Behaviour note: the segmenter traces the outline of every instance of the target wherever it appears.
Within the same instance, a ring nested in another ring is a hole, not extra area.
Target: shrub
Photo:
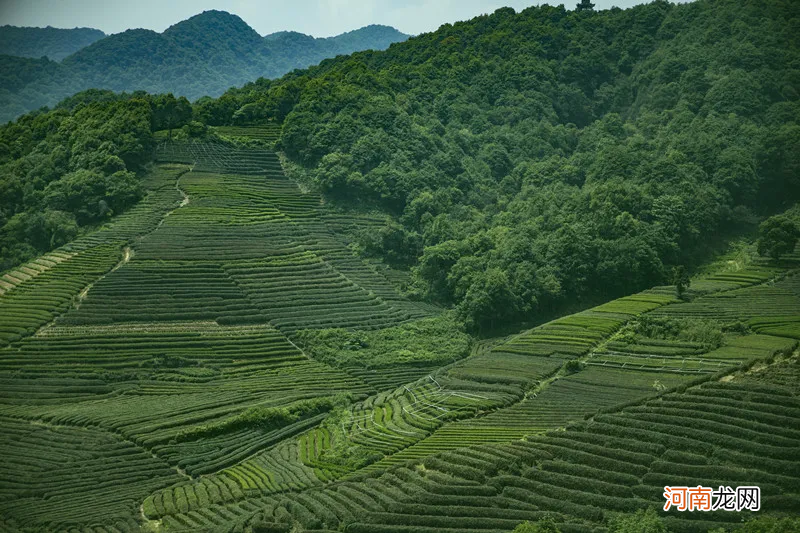
[[[797,242],[800,237],[800,230],[792,219],[786,216],[779,215],[770,218],[761,224],[760,229],[760,236],[757,246],[759,255],[764,256],[768,256],[773,259],[778,260],[784,255],[791,253],[795,248]]]
[[[223,434],[245,428],[259,429],[263,431],[268,431],[280,428],[302,419],[310,417],[333,409],[337,406],[351,399],[349,395],[337,395],[339,396],[317,398],[296,402],[286,407],[269,407],[257,406],[249,408],[240,414],[217,423],[194,427],[183,431],[174,437],[176,442]]]
[[[431,363],[446,364],[462,358],[468,354],[472,341],[452,314],[446,313],[438,317],[418,320],[401,325],[374,331],[360,331],[356,333],[347,329],[301,330],[297,334],[298,344],[315,359],[339,366],[357,365],[374,368],[401,363],[411,364],[418,363]]]
[[[533,522],[527,521],[514,528],[513,533],[561,533],[561,531],[552,517],[546,517]]]
[[[742,533],[795,533],[800,530],[800,518],[778,518],[766,516],[762,516],[746,522],[743,527],[739,530]]]
[[[565,370],[570,374],[576,373],[582,370],[585,366],[585,364],[578,360],[569,360],[565,366]]]
[[[638,510],[634,514],[620,515],[615,516],[609,523],[609,533],[666,533],[667,529],[662,520],[653,508],[649,508],[646,510]]]

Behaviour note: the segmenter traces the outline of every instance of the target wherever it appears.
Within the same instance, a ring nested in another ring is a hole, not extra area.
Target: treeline
[[[152,158],[153,131],[183,126],[191,119],[191,106],[185,98],[176,99],[171,95],[151,96],[141,93],[119,95],[104,91],[87,91],[65,100],[54,110],[28,114],[0,128],[0,272],[72,240],[85,228],[92,227],[123,211],[143,197],[144,191],[137,175]]]
[[[522,320],[669,282],[674,266],[692,266],[731,233],[755,229],[759,217],[792,205],[800,194],[800,78],[797,25],[800,5],[784,0],[744,3],[731,0],[702,0],[677,6],[660,0],[628,9],[567,11],[562,7],[532,7],[518,14],[509,8],[442,28],[379,52],[366,52],[326,61],[306,71],[296,71],[277,81],[260,80],[195,106],[196,116],[214,125],[275,120],[283,122],[281,149],[331,199],[347,205],[383,209],[393,217],[383,230],[363,235],[362,248],[413,270],[415,291],[422,297],[457,307],[462,317],[477,330]]]

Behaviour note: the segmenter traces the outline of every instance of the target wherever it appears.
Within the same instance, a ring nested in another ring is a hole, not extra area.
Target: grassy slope
[[[330,218],[315,196],[301,194],[260,151],[222,153],[209,146],[197,145],[169,153],[170,159],[197,163],[192,173],[182,164],[160,166],[150,179],[151,194],[138,207],[101,230],[17,271],[0,293],[0,322],[10,345],[0,351],[0,411],[6,436],[0,443],[7,461],[1,469],[4,528],[42,530],[94,525],[136,530],[142,517],[161,520],[172,530],[223,530],[259,520],[281,526],[295,520],[309,529],[347,527],[353,531],[434,531],[448,527],[501,531],[544,510],[559,511],[561,522],[598,526],[614,511],[637,509],[659,500],[652,487],[668,475],[685,476],[689,465],[706,464],[695,479],[705,484],[747,477],[762,482],[772,510],[792,509],[794,425],[789,424],[797,392],[785,376],[770,386],[768,372],[751,385],[714,384],[718,376],[792,349],[800,335],[800,292],[794,256],[782,265],[753,264],[732,266],[692,281],[693,302],[678,302],[671,287],[656,288],[554,321],[499,342],[477,344],[468,358],[439,368],[416,364],[382,368],[376,378],[370,369],[331,359],[343,369],[309,359],[292,341],[302,329],[369,324],[382,329],[434,311],[405,301],[380,274],[351,255],[338,235],[342,214]],[[195,428],[230,420],[251,407],[271,408],[343,392],[356,398],[323,421],[324,414],[266,430],[247,427],[201,439],[184,438]],[[699,319],[720,341],[648,334],[636,325],[646,317],[654,322]],[[119,496],[103,500],[96,513],[81,513],[82,504],[103,488],[113,470]],[[722,398],[721,411],[704,415],[696,397]],[[736,440],[736,454],[723,440],[746,432],[748,444]],[[453,518],[443,522],[429,517],[446,513]],[[708,418],[700,433],[693,419]],[[380,342],[383,329],[365,335]],[[684,391],[693,380],[709,381]]]

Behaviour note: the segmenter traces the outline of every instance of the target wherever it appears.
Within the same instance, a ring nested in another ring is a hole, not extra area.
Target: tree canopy
[[[412,268],[417,295],[458,308],[465,321],[482,330],[617,296],[671,280],[673,267],[695,265],[727,235],[746,229],[755,216],[781,210],[797,201],[800,142],[800,79],[796,4],[779,0],[755,3],[702,0],[680,5],[657,1],[624,10],[569,10],[545,5],[518,12],[507,8],[410,39],[383,52],[365,52],[331,60],[273,81],[262,79],[195,105],[195,114],[211,124],[235,124],[271,120],[284,123],[279,147],[332,202],[384,211],[391,216],[384,231],[365,236],[362,249]]]
[[[778,260],[783,256],[793,252],[800,237],[800,229],[794,220],[786,216],[777,215],[770,218],[763,222],[760,227],[760,237],[757,245],[758,253],[763,256],[768,256],[773,259]]]
[[[188,101],[169,95],[149,96],[145,94],[121,95],[105,91],[89,91],[75,95],[60,103],[55,110],[28,114],[0,129],[0,271],[68,242],[84,228],[94,226],[123,211],[141,198],[144,193],[137,174],[151,160],[153,144],[152,130],[170,127],[179,127],[191,120],[191,108]]]

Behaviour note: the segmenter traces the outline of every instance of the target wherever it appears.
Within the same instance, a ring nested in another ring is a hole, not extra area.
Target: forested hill
[[[508,8],[411,39],[384,52],[367,52],[333,60],[274,82],[260,80],[196,107],[196,114],[220,125],[245,118],[283,121],[281,144],[297,175],[315,183],[330,199],[381,209],[395,217],[382,230],[362,237],[362,250],[414,268],[414,290],[432,300],[456,305],[471,324],[481,329],[669,282],[675,267],[695,265],[726,236],[753,229],[758,217],[797,201],[800,190],[800,95],[799,3],[790,1],[701,0],[679,5],[658,1],[628,9],[568,11],[562,7],[532,7],[520,13]]]
[[[0,56],[0,121],[7,121],[23,113],[44,106],[53,106],[60,100],[76,92],[91,88],[127,91],[143,90],[152,93],[173,93],[193,100],[206,95],[217,96],[232,86],[240,85],[260,77],[275,78],[295,69],[317,64],[323,59],[367,49],[384,49],[394,42],[405,40],[408,36],[392,28],[384,26],[370,26],[332,38],[316,38],[292,32],[284,32],[263,38],[237,16],[221,11],[207,11],[170,27],[162,33],[140,29],[130,30],[101,39],[69,56],[60,64],[50,60]]]
[[[132,95],[93,90],[80,93],[63,101],[53,111],[30,113],[0,128],[0,272],[69,242],[81,233],[101,225],[139,201],[146,194],[141,179],[151,161],[155,144],[152,132],[186,123],[191,117],[191,105],[185,98],[176,99],[171,95],[152,96],[142,93]]]
[[[356,51],[367,50],[384,50],[394,43],[406,40],[409,36],[400,32],[393,27],[373,24],[368,26],[332,37],[324,38],[317,38],[297,32],[287,31],[277,32],[266,36],[267,47],[272,49],[281,48],[288,48],[294,44],[298,49],[307,48],[309,54],[316,53],[318,58],[313,65],[328,57],[351,54]],[[324,51],[325,55],[319,55]]]
[[[49,27],[44,28],[32,27],[18,27],[7,25],[0,27],[0,54],[4,55],[35,58],[47,57],[52,60],[58,61],[106,36],[102,31],[91,28],[83,28],[65,29]]]

